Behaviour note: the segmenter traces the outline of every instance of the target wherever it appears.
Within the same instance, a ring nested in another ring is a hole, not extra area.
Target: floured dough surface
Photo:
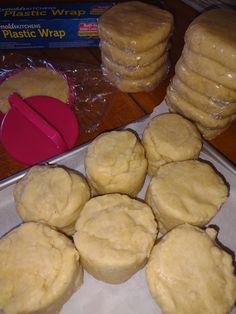
[[[178,161],[198,158],[202,146],[200,133],[199,133],[194,124],[177,114],[164,114],[153,118],[144,131],[143,136],[143,143],[148,161],[148,175],[153,176],[159,167],[164,164],[173,161]]]
[[[211,58],[232,70],[236,72],[236,35],[235,31],[236,27],[236,13],[234,10],[226,9],[215,9],[213,10],[209,10],[205,12],[196,18],[189,26],[185,35],[185,40],[190,48],[197,53],[201,52],[200,53],[205,56]]]
[[[74,236],[74,241],[76,246],[80,253],[83,267],[97,279],[110,283],[120,283],[128,280],[131,276],[145,265],[157,235],[157,226],[151,208],[143,202],[133,199],[125,195],[117,194],[110,194],[108,195],[98,196],[89,200],[84,207],[80,215],[76,224],[76,232]]]
[[[122,49],[129,49],[134,52],[144,51],[149,49],[168,38],[172,30],[173,24],[173,18],[172,14],[165,10],[162,10],[155,6],[139,1],[130,1],[121,3],[114,6],[103,14],[99,19],[98,26],[99,37],[103,40]]]
[[[224,105],[213,101],[212,99],[200,93],[189,87],[178,78],[178,75],[175,75],[171,83],[173,87],[178,93],[182,97],[196,107],[201,110],[207,113],[211,116],[217,118],[223,118],[233,114],[236,114],[236,102],[232,103],[224,104]]]
[[[236,114],[231,115],[223,118],[215,117],[214,117],[200,109],[196,107],[189,102],[184,99],[173,87],[171,84],[167,89],[166,100],[166,102],[170,109],[181,114],[189,119],[201,124],[202,125],[207,128],[224,128],[230,125],[231,122],[235,120],[236,116]]]
[[[73,234],[75,221],[77,220],[80,211],[84,204],[90,197],[90,189],[85,179],[77,173],[61,167],[47,166],[35,166],[17,183],[14,192],[14,196],[16,209],[23,221],[40,221],[53,226],[66,233]]]
[[[161,233],[165,233],[177,225],[184,223],[190,223],[198,226],[202,226],[209,222],[215,215],[225,201],[228,195],[228,189],[221,176],[207,163],[196,160],[187,160],[189,161],[174,162],[161,166],[155,175],[152,179],[148,187],[145,198],[147,203],[151,206],[159,223],[159,229]]]
[[[85,167],[89,182],[97,194],[116,193],[125,193],[134,196],[141,190],[146,176],[147,162],[143,146],[133,132],[125,130],[126,131],[113,131],[104,133],[99,136],[89,145],[85,161]]]
[[[165,235],[157,244],[152,251],[146,270],[146,277],[150,292],[157,303],[161,308],[162,312],[167,314],[216,314],[229,313],[233,308],[236,297],[235,293],[236,289],[236,278],[234,274],[234,270],[232,256],[218,246],[215,241],[216,235],[216,231],[209,227],[205,231],[197,227],[185,224],[177,227]]]
[[[23,98],[41,95],[54,97],[66,103],[69,98],[69,88],[67,79],[60,73],[46,68],[39,68],[41,67],[33,69],[26,69],[19,72],[5,79],[0,85],[0,109],[3,113],[7,112],[10,107],[8,102],[8,98],[14,91],[18,94]]]
[[[219,103],[219,105],[226,106],[231,103],[236,103],[236,91],[228,88],[220,84],[206,78],[193,71],[187,66],[182,57],[181,57],[176,64],[175,71],[178,76],[181,80],[183,82],[191,88],[195,90],[200,93],[204,94],[210,98],[211,100]]]
[[[0,240],[0,307],[6,314],[19,313],[32,313],[53,314],[58,313],[63,305],[80,286],[82,284],[83,274],[79,259],[79,255],[72,242],[67,237],[60,233],[43,224],[37,223],[25,223],[12,231]]]
[[[110,44],[109,43],[105,41],[101,41],[100,44],[100,48],[103,53],[111,60],[116,63],[127,67],[131,67],[144,66],[148,65],[152,63],[158,59],[165,53],[167,53],[168,49],[168,40],[159,43],[155,46],[143,52],[135,53],[126,49],[120,49],[120,48]]]
[[[105,67],[103,67],[103,73],[113,84],[117,86],[117,88],[124,92],[133,92],[133,93],[145,91],[147,92],[152,90],[156,88],[167,75],[169,70],[169,65],[168,63],[164,63],[158,70],[149,76],[144,78],[139,79],[123,78],[118,74],[111,71]]]
[[[164,54],[159,58],[150,64],[149,64],[145,66],[138,66],[134,67],[122,65],[120,65],[110,60],[107,56],[102,53],[102,62],[105,67],[111,72],[115,72],[118,76],[119,75],[121,80],[127,78],[131,80],[144,79],[157,72],[165,64],[167,64],[168,60],[168,54],[166,53]]]
[[[184,60],[188,67],[202,76],[207,78],[217,83],[221,84],[229,89],[234,89],[232,90],[236,91],[236,71],[234,71],[215,61],[207,57],[206,57],[194,52],[185,45],[182,56]]]

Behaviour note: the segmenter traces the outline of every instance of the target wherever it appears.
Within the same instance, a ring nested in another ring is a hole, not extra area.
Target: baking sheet
[[[81,288],[71,298],[64,306],[61,312],[63,314],[118,314],[122,313],[127,314],[158,314],[162,312],[150,296],[145,280],[145,270],[143,269],[137,273],[129,280],[123,284],[115,285],[107,284],[97,280],[85,272],[84,277],[84,283]],[[235,253],[236,250],[236,169],[209,146],[205,144],[200,156],[202,159],[210,161],[215,167],[225,178],[230,187],[230,195],[220,211],[210,223],[210,225],[217,225],[219,228],[218,238],[221,243]],[[22,177],[24,173],[20,173],[4,183],[6,187],[0,191],[0,237],[21,222],[15,210],[13,200],[12,193],[16,181]],[[50,163],[56,163],[64,165],[84,173],[84,158],[88,147],[85,145],[66,154],[53,159]],[[152,114],[137,122],[128,125],[124,128],[129,128],[135,130],[140,137],[144,129],[153,116],[166,112],[167,108],[164,102],[156,108]],[[148,176],[143,188],[139,195],[143,199],[149,180]],[[231,313],[236,314],[236,308]]]

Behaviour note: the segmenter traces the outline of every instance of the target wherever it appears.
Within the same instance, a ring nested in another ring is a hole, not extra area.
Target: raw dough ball
[[[158,169],[155,177],[153,177],[148,187],[146,194],[146,201],[152,208],[155,214],[159,224],[159,229],[161,233],[165,233],[177,225],[184,223],[190,223],[198,226],[202,226],[208,223],[216,214],[226,199],[228,194],[228,188],[219,174],[207,163],[195,160],[187,160],[189,161],[174,162],[164,165]]]
[[[228,314],[232,309],[236,299],[236,279],[231,255],[219,247],[215,242],[216,232],[213,228],[208,228],[204,231],[197,227],[185,224],[175,228],[165,235],[157,244],[152,251],[146,270],[146,277],[150,292],[157,303],[161,308],[162,312],[167,314]]]
[[[97,194],[114,193],[124,193],[135,197],[142,187],[146,176],[147,164],[143,147],[134,133],[130,131],[125,130],[123,131],[113,131],[104,133],[99,136],[89,145],[85,161],[85,165],[86,171],[90,184]]]
[[[85,179],[75,172],[71,170],[67,170],[61,167],[47,166],[34,166],[16,185],[14,192],[14,197],[17,211],[24,222],[25,221],[40,221],[57,228],[70,235],[74,233],[74,226],[81,209],[85,203],[90,197],[90,189]]]
[[[107,56],[102,53],[102,60],[103,66],[105,66],[108,70],[108,71],[116,73],[120,76],[120,79],[127,78],[131,80],[145,79],[154,73],[156,73],[163,65],[168,63],[168,54],[166,53],[152,63],[145,66],[138,66],[134,67],[122,65],[120,65],[110,60]]]
[[[178,74],[177,76],[176,74],[172,80],[171,84],[178,94],[193,105],[199,109],[202,110],[207,113],[211,116],[217,118],[223,118],[233,114],[236,114],[236,102],[223,105],[215,102],[210,98],[200,93],[189,87],[178,78]]]
[[[83,267],[97,279],[110,283],[120,283],[126,281],[135,273],[145,265],[157,235],[157,226],[151,208],[143,202],[132,199],[125,195],[113,194],[98,196],[89,200],[83,208],[76,224],[76,232],[74,236],[74,242],[81,255],[81,260]]]
[[[150,49],[143,52],[137,53],[132,53],[134,52],[127,50],[129,49],[123,49],[123,50],[117,47],[112,45],[105,41],[101,41],[100,44],[100,48],[103,53],[111,60],[116,63],[127,67],[130,67],[145,66],[152,63],[156,60],[160,58],[163,54],[167,53],[168,49],[168,40],[164,40],[166,41],[161,42],[155,46]]]
[[[134,92],[132,93],[145,91],[147,92],[152,90],[155,89],[166,76],[168,72],[169,68],[169,64],[168,63],[164,63],[158,70],[151,75],[142,79],[121,78],[119,74],[115,73],[104,67],[103,68],[103,73],[111,82],[117,86],[117,88],[124,92]]]
[[[185,45],[185,46],[182,53],[183,58],[188,67],[202,76],[207,78],[217,83],[221,84],[229,89],[234,89],[232,90],[236,91],[236,71],[234,71],[228,68],[213,60],[192,51]]]
[[[205,112],[192,105],[191,103],[187,101],[177,92],[176,91],[171,84],[170,84],[168,88],[167,87],[166,102],[167,104],[171,110],[177,112],[190,119],[201,124],[202,125],[206,128],[224,128],[228,126],[235,120],[236,116],[236,114],[235,114],[222,118],[217,117],[217,118],[212,116]]]
[[[73,244],[67,237],[60,233],[43,224],[37,223],[26,223],[12,231],[0,240],[0,307],[6,314],[19,313],[31,313],[54,314],[59,312],[63,305],[80,286],[83,279],[83,272],[79,260],[79,255]]]
[[[191,23],[186,32],[185,36],[185,40],[189,47],[194,51],[212,59],[231,69],[236,72],[236,31],[235,33],[236,25],[236,13],[234,10],[226,9],[213,9],[205,12],[199,16]]]
[[[33,96],[41,95],[54,97],[66,103],[69,99],[69,88],[67,79],[60,73],[46,68],[42,68],[38,68],[32,69],[31,68],[23,70],[5,79],[0,85],[0,109],[3,113],[7,112],[10,107],[8,101],[8,97],[14,92],[18,93],[22,98]]]
[[[187,66],[182,57],[181,57],[177,63],[175,69],[175,71],[178,76],[186,85],[200,93],[204,94],[210,98],[211,100],[220,103],[218,104],[224,106],[233,102],[234,104],[236,101],[236,90],[230,89],[220,84],[206,78],[193,71]]]
[[[154,175],[159,167],[164,164],[173,161],[177,161],[198,158],[201,148],[201,137],[194,124],[177,114],[165,114],[154,117],[144,131],[143,136],[143,143],[148,161],[148,173],[151,177]]]
[[[205,139],[210,140],[214,138],[225,131],[230,126],[228,126],[224,128],[207,128],[203,126],[199,123],[196,123],[197,128],[198,128],[202,135]]]
[[[130,1],[115,5],[101,16],[98,23],[98,27],[99,37],[103,40],[122,49],[128,49],[134,52],[142,52],[151,48],[163,41],[168,39],[172,30],[173,24],[173,18],[172,14],[165,10],[162,10],[155,6],[138,1]]]

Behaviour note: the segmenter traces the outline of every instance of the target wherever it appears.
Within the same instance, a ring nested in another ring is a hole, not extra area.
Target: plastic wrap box
[[[97,34],[97,22],[99,17],[115,3],[108,2],[88,2],[86,3],[75,3],[39,6],[18,6],[10,5],[0,6],[0,49],[36,48],[72,47],[81,47],[98,46],[99,40]]]

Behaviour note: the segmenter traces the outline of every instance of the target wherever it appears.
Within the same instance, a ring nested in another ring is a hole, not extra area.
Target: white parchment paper
[[[160,308],[154,302],[149,293],[145,279],[145,268],[137,273],[129,280],[123,284],[115,285],[107,284],[97,280],[85,272],[84,277],[84,283],[80,289],[71,298],[64,306],[61,313],[64,314],[156,314],[161,313]],[[225,166],[221,161],[211,157],[203,151],[200,157],[211,162],[225,178],[230,187],[230,194],[228,199],[215,217],[210,223],[219,227],[219,231],[218,238],[221,243],[232,251],[236,253],[236,181],[235,170]],[[15,210],[12,194],[14,188],[14,184],[0,191],[0,237],[16,225],[22,223]],[[78,170],[84,173],[84,158],[88,147],[84,146],[68,154],[53,161]],[[140,121],[126,126],[126,128],[130,128],[134,130],[141,136],[144,128],[153,116],[166,112],[168,110],[163,102],[161,105],[156,108],[152,115],[147,117]],[[149,180],[148,176],[143,188],[139,195],[143,199]],[[236,308],[231,313],[236,314]]]

